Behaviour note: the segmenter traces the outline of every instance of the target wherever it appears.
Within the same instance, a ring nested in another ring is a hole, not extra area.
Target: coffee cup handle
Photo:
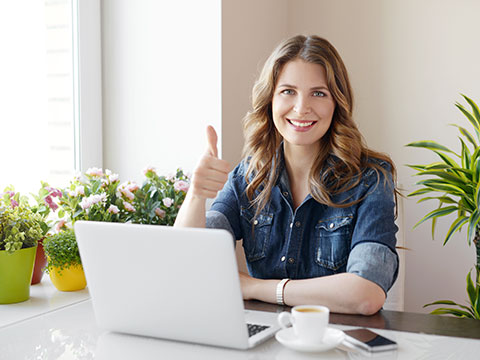
[[[288,327],[292,324],[292,318],[291,313],[287,312],[282,312],[278,315],[277,319],[278,323],[280,326],[280,327],[284,329]]]

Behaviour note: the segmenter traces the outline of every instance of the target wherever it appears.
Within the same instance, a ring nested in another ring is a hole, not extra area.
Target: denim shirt
[[[283,160],[280,163],[280,176],[272,190],[270,202],[255,219],[255,210],[251,205],[245,193],[247,185],[245,178],[247,166],[243,160],[229,175],[228,180],[207,213],[206,227],[227,229],[237,241],[243,238],[243,245],[249,271],[251,276],[263,279],[301,279],[319,277],[345,272],[354,273],[379,285],[386,293],[394,283],[398,272],[398,256],[395,249],[397,227],[394,221],[394,200],[392,179],[371,168],[363,169],[361,181],[353,188],[331,198],[336,203],[361,199],[361,201],[347,208],[330,207],[318,202],[309,194],[297,209],[294,209],[287,172]],[[371,159],[382,166],[388,170],[388,163],[379,160]]]

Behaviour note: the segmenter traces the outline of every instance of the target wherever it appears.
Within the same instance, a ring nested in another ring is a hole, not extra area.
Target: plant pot
[[[86,286],[86,281],[84,271],[82,265],[75,265],[65,269],[61,270],[55,267],[49,270],[50,279],[56,288],[61,291],[75,291],[84,289]]]
[[[18,250],[11,254],[4,250],[0,251],[0,304],[7,304],[20,302],[28,300],[30,296],[30,287],[37,246]]]
[[[38,241],[38,244],[36,252],[35,262],[34,266],[32,279],[31,283],[32,285],[36,284],[40,282],[43,276],[45,267],[47,262],[47,259],[44,252],[43,243],[44,238],[42,238],[42,239]]]

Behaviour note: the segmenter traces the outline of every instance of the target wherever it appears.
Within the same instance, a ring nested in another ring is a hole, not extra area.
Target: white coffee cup
[[[285,329],[290,324],[292,325],[294,333],[300,342],[311,344],[321,343],[324,337],[329,321],[329,310],[326,306],[310,305],[300,305],[292,308],[291,313],[287,312],[283,312],[278,315],[278,322],[281,327]]]

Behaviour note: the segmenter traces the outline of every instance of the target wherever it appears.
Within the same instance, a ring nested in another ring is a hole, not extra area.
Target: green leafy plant
[[[18,250],[36,246],[38,240],[43,236],[40,224],[42,220],[40,216],[31,211],[25,198],[21,197],[19,193],[15,193],[11,188],[0,195],[0,250],[5,250],[11,254]]]
[[[176,174],[169,176],[159,176],[156,172],[154,168],[150,167],[144,170],[145,180],[140,188],[136,190],[133,204],[136,211],[132,213],[130,219],[133,223],[163,225],[173,225],[178,214],[178,212],[184,200],[190,184],[190,179],[181,169],[177,169]]]
[[[46,268],[47,273],[55,268],[61,270],[67,269],[71,266],[82,265],[81,260],[74,232],[73,230],[68,229],[47,237],[44,241],[44,249],[48,260]]]
[[[445,237],[443,244],[444,246],[454,234],[467,224],[467,240],[469,245],[474,244],[476,251],[476,288],[468,274],[467,279],[467,292],[469,296],[470,307],[466,307],[447,300],[438,301],[424,306],[445,304],[458,306],[461,310],[450,308],[435,309],[432,313],[451,314],[457,316],[467,316],[479,319],[479,302],[478,298],[480,262],[480,234],[479,229],[480,209],[480,111],[475,102],[466,96],[462,95],[471,108],[470,112],[458,101],[455,105],[466,117],[475,130],[475,137],[462,126],[451,124],[459,130],[460,136],[461,152],[457,153],[434,141],[421,141],[411,143],[406,146],[431,150],[438,156],[440,161],[425,165],[407,165],[417,171],[417,176],[425,176],[429,178],[416,182],[421,188],[412,192],[407,196],[424,196],[418,202],[436,200],[440,203],[437,208],[427,214],[416,224],[414,228],[428,220],[432,220],[432,239],[434,235],[437,218],[456,213],[456,217],[453,221]],[[463,311],[469,308],[469,312]]]

